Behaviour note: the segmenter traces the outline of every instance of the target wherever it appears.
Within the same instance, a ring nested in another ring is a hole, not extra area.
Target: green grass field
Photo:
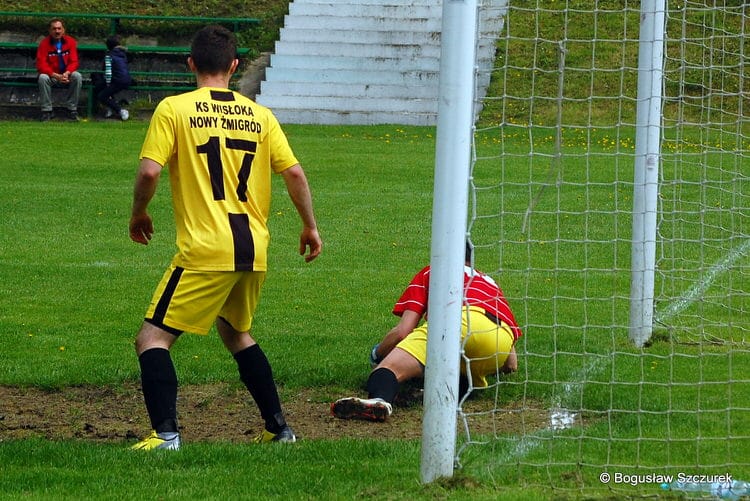
[[[647,350],[634,349],[627,340],[628,257],[621,255],[622,242],[602,243],[615,231],[627,235],[628,216],[619,214],[615,228],[601,209],[625,210],[610,200],[612,189],[591,189],[586,193],[595,211],[570,212],[575,229],[587,224],[590,245],[575,244],[561,234],[548,200],[541,200],[529,235],[519,235],[520,218],[528,203],[527,179],[544,179],[545,168],[536,176],[520,167],[506,170],[501,200],[508,250],[498,264],[497,249],[478,249],[477,265],[486,269],[503,268],[499,278],[526,332],[520,345],[521,369],[501,386],[497,405],[559,405],[581,411],[582,425],[556,431],[520,422],[516,432],[498,434],[488,446],[470,447],[454,480],[420,485],[418,440],[372,440],[338,436],[281,447],[203,443],[189,444],[177,454],[136,455],[127,450],[128,443],[4,439],[0,418],[0,499],[207,499],[230,498],[543,499],[609,495],[613,492],[658,494],[658,486],[603,486],[597,479],[603,470],[625,473],[730,473],[736,478],[750,478],[748,455],[750,419],[750,354],[744,344],[733,345],[727,329],[713,333],[725,343],[677,343],[668,335],[659,335]],[[0,288],[0,385],[45,387],[131,384],[140,377],[131,345],[151,293],[175,248],[168,185],[163,181],[152,208],[157,233],[148,248],[129,242],[127,230],[133,178],[146,123],[137,120],[124,123],[87,122],[73,123],[0,122],[3,155],[0,164]],[[330,399],[361,388],[365,352],[393,324],[390,308],[407,280],[429,259],[434,129],[395,126],[353,127],[287,126],[287,134],[310,179],[325,247],[321,258],[308,265],[296,254],[299,221],[279,179],[274,186],[270,272],[253,331],[268,353],[285,396],[297,389],[313,388]],[[181,384],[236,381],[236,374],[215,337],[187,336],[174,349]],[[572,173],[562,206],[573,208],[585,188]],[[567,172],[580,172],[585,146],[571,144]],[[477,224],[473,236],[488,243],[499,228]],[[498,197],[479,200],[480,212],[497,212]],[[477,183],[492,184],[492,168],[476,172]],[[736,290],[748,290],[748,276],[738,276],[732,284]],[[747,295],[737,294],[735,307],[747,310]],[[507,138],[506,150],[513,151],[514,138]],[[581,262],[591,271],[581,274]]]
[[[613,499],[662,496],[658,484],[602,484],[600,474],[731,474],[735,479],[750,480],[750,396],[748,220],[750,130],[713,128],[692,131],[681,126],[685,120],[698,123],[716,102],[697,85],[686,85],[687,99],[665,102],[665,126],[656,316],[660,323],[650,345],[640,350],[627,340],[634,135],[625,124],[634,123],[636,78],[638,7],[623,1],[600,3],[592,23],[590,1],[549,2],[539,11],[518,3],[509,15],[513,38],[499,40],[499,60],[480,123],[473,181],[478,190],[472,232],[478,266],[498,277],[526,333],[519,343],[520,369],[477,401],[498,408],[497,422],[517,424],[492,430],[494,415],[474,418],[486,424],[471,438],[489,443],[465,448],[455,478],[423,486],[419,481],[420,441],[334,436],[324,440],[304,440],[291,447],[261,447],[220,442],[187,443],[178,454],[132,454],[128,442],[7,437],[7,404],[0,399],[0,499],[468,499]],[[127,231],[133,181],[146,122],[65,124],[0,123],[0,386],[54,389],[76,386],[117,387],[136,384],[139,374],[132,343],[153,289],[175,249],[168,186],[164,181],[152,207],[157,233],[148,248],[131,243]],[[297,255],[298,219],[279,178],[274,185],[270,270],[252,332],[269,354],[284,402],[309,388],[324,401],[360,390],[366,374],[366,352],[394,322],[390,310],[404,284],[429,258],[435,130],[396,126],[353,127],[288,126],[284,128],[310,179],[325,247],[322,257],[308,265]],[[264,19],[260,30],[240,36],[259,50],[271,50],[288,3],[277,0],[113,3],[73,0],[64,4],[70,12],[96,11],[178,15],[232,15],[243,10]],[[237,382],[236,373],[215,336],[186,336],[173,350],[181,385]],[[687,77],[680,57],[668,59],[666,91],[673,96],[681,83],[702,82],[704,46],[686,44]],[[735,121],[741,98],[726,96],[710,116],[717,123]],[[577,413],[576,426],[551,430],[547,411],[557,406]],[[554,106],[559,88],[560,37],[567,38],[564,108]],[[702,35],[720,8],[690,13],[688,28]],[[50,10],[44,1],[0,1],[6,10]],[[723,90],[745,89],[741,71],[722,79]],[[96,35],[101,27],[71,22],[70,34]],[[738,58],[740,37],[717,37]],[[564,126],[558,147],[555,126],[559,111],[563,123],[592,127]],[[720,20],[732,34],[744,16]],[[668,23],[681,23],[683,6],[676,5]],[[43,33],[40,23],[20,27]]]

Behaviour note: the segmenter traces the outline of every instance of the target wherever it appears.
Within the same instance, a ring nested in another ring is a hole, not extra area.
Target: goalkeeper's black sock
[[[396,375],[389,369],[382,367],[373,371],[368,378],[367,384],[368,398],[380,398],[392,404],[399,390],[399,384]]]
[[[283,415],[277,390],[269,361],[258,344],[252,346],[238,352],[233,355],[237,363],[241,380],[245,385],[255,401],[265,422],[265,429],[272,433],[279,433],[286,425]]]
[[[141,371],[141,381],[145,404],[153,428],[157,433],[164,432],[178,432],[176,408],[178,382],[175,369],[169,351],[163,348],[154,348],[145,351],[139,357],[139,363]]]

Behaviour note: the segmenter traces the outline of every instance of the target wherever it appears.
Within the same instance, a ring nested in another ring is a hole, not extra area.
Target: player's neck
[[[230,77],[227,75],[196,75],[196,81],[198,87],[206,87],[225,88],[229,88],[229,81]]]
[[[198,71],[191,56],[187,58],[188,65],[195,75],[198,88],[205,87],[229,88],[229,83],[232,76],[236,70],[239,63],[238,59],[234,59],[226,72],[219,72],[210,74]]]

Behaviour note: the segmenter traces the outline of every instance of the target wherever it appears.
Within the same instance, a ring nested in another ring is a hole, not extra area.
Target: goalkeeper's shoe
[[[392,413],[392,405],[381,398],[365,399],[351,397],[337,400],[331,404],[331,411],[334,416],[341,419],[360,419],[377,422],[384,422]]]
[[[269,431],[264,429],[262,433],[257,437],[256,436],[255,442],[260,443],[279,442],[280,443],[293,443],[297,441],[297,437],[291,428],[287,425],[279,432],[275,434]]]
[[[130,448],[134,450],[152,450],[156,449],[169,450],[178,450],[180,447],[180,434],[176,432],[167,432],[157,433],[156,431],[152,431],[150,435],[140,441]]]

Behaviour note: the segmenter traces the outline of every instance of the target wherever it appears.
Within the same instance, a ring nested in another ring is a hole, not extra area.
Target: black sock
[[[281,408],[280,401],[269,361],[258,344],[252,346],[234,354],[241,380],[245,385],[255,401],[265,422],[265,429],[272,433],[279,433],[286,425]]]
[[[463,374],[461,374],[459,378],[459,400],[462,399],[469,389],[469,381],[467,376]]]
[[[399,384],[394,373],[389,369],[382,367],[373,371],[368,378],[367,384],[368,398],[380,398],[392,404],[399,390]]]
[[[176,406],[178,382],[175,369],[169,351],[162,348],[153,348],[142,353],[139,357],[139,362],[141,370],[141,381],[145,404],[149,415],[152,427],[157,432],[178,432]]]

